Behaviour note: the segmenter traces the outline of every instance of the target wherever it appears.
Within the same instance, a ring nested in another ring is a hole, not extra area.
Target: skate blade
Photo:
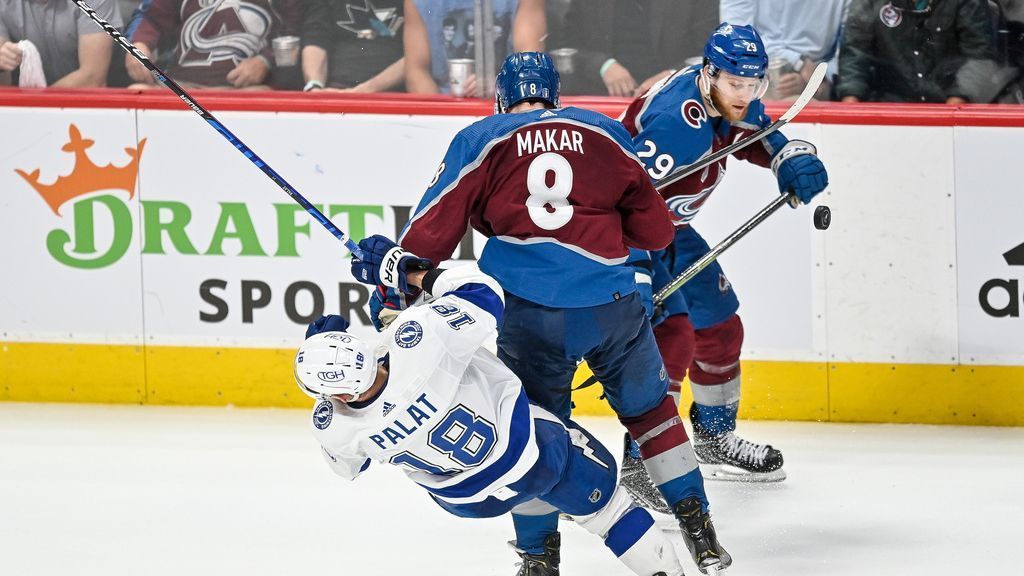
[[[755,473],[744,470],[740,468],[724,464],[700,464],[701,473],[705,480],[754,483],[764,483],[781,482],[787,478],[785,471],[781,468],[772,472],[760,473]]]

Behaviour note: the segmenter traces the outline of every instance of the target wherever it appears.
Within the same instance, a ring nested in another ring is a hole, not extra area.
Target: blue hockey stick
[[[352,239],[289,184],[274,170],[174,81],[168,77],[117,30],[97,15],[95,11],[83,0],[71,0],[119,44],[154,75],[155,79],[173,92],[275,183],[333,235],[340,240],[355,258],[362,260],[364,256],[363,252]]]

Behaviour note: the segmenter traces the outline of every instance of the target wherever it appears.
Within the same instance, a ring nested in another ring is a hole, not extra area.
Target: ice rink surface
[[[448,516],[396,468],[376,465],[352,484],[331,474],[308,430],[308,412],[295,410],[12,404],[0,403],[0,574],[7,576],[220,575],[514,575],[516,557],[504,542],[512,538],[510,519],[468,520]],[[789,479],[774,485],[707,483],[720,539],[736,559],[726,575],[1024,575],[1024,429],[882,425],[740,422],[740,432],[751,439],[769,441],[784,451]],[[570,523],[563,523],[562,575],[629,575],[597,538]],[[618,456],[622,428],[611,418],[581,418]],[[686,558],[686,574],[700,574]]]

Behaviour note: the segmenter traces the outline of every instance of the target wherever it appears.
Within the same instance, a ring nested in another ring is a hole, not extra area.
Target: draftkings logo
[[[990,316],[998,318],[1006,317],[1019,318],[1021,314],[1022,294],[1020,288],[1020,280],[1015,278],[994,278],[984,283],[981,287],[979,293],[979,301],[984,312]],[[1024,267],[1024,244],[1020,244],[1002,255],[1008,266],[1019,266]]]
[[[92,269],[108,266],[123,257],[131,245],[132,214],[126,202],[117,196],[126,193],[129,201],[134,197],[140,161],[147,139],[139,140],[137,148],[124,148],[129,160],[122,167],[111,164],[101,167],[94,163],[86,151],[96,143],[83,137],[77,126],[69,125],[69,140],[61,150],[75,156],[75,164],[70,175],[57,177],[52,183],[44,184],[38,167],[29,173],[19,169],[15,170],[42,198],[56,216],[62,219],[61,207],[71,203],[74,235],[62,229],[51,230],[46,239],[47,250],[53,258],[70,267]],[[95,222],[94,213],[106,209],[113,221],[113,235],[109,246],[102,254],[96,247]]]

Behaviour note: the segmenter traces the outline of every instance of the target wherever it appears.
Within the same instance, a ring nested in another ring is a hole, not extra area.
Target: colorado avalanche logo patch
[[[333,405],[329,400],[325,399],[316,405],[313,414],[313,422],[315,427],[320,430],[326,429],[330,424],[333,418]]]
[[[408,321],[401,325],[395,332],[395,341],[398,346],[404,348],[411,348],[415,346],[422,340],[423,330],[419,323],[415,321]]]
[[[705,107],[694,99],[690,99],[683,102],[680,109],[681,115],[685,122],[691,127],[695,129],[699,129],[702,123],[706,122],[708,117]]]
[[[881,22],[886,26],[890,28],[898,27],[902,21],[902,12],[894,7],[893,7],[891,3],[886,3],[880,10],[879,15]]]

